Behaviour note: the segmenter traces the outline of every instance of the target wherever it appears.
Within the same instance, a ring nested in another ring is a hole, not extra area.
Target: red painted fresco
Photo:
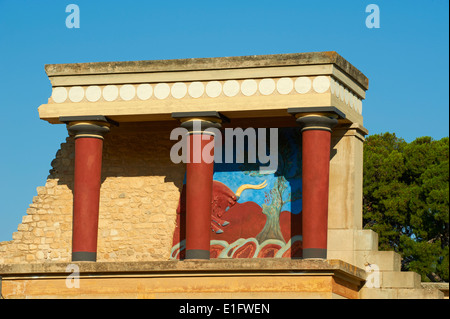
[[[267,216],[263,214],[261,206],[254,202],[250,201],[242,203],[236,203],[237,199],[235,195],[227,186],[220,182],[214,180],[213,185],[213,199],[211,217],[211,228],[210,239],[213,241],[226,244],[211,244],[210,249],[211,254],[209,258],[218,258],[220,254],[226,250],[226,257],[231,258],[270,258],[275,257],[279,250],[283,248],[281,244],[267,242],[259,243],[255,238],[260,234],[267,222]],[[292,214],[288,211],[282,211],[279,217],[279,222],[284,241],[288,243],[291,238],[295,236],[301,235],[301,214]],[[177,225],[173,239],[174,246],[185,239],[185,186],[183,189],[177,211]],[[301,241],[296,241],[283,252],[282,257],[301,257]],[[172,253],[172,258],[184,258],[184,247],[177,247]]]
[[[236,248],[237,249],[234,249],[232,256],[232,258],[251,258],[255,254],[257,247],[256,243],[252,242],[247,242],[246,244]]]
[[[223,232],[219,233],[215,232],[211,233],[211,240],[225,240],[229,243],[232,243],[238,239],[242,238],[246,239],[256,237],[263,228],[266,222],[266,217],[262,212],[262,208],[257,204],[253,202],[246,202],[242,203],[237,203],[226,211],[223,217],[228,223],[226,226],[222,227]]]
[[[223,251],[225,247],[220,245],[210,245],[210,258],[218,258],[218,257],[222,251]]]

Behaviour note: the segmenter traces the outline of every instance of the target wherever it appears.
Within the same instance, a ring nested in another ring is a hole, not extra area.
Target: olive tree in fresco
[[[262,205],[262,212],[267,218],[266,223],[261,232],[257,235],[256,239],[261,243],[268,239],[276,239],[285,242],[280,227],[280,214],[285,210],[289,209],[288,204],[298,200],[302,198],[301,183],[301,178],[302,174],[301,167],[302,160],[301,155],[301,134],[297,128],[286,128],[279,129],[278,140],[278,167],[276,171],[268,174],[258,169],[253,170],[255,166],[247,163],[242,165],[242,169],[244,173],[250,176],[265,178],[272,180],[270,191],[265,191],[265,199]],[[292,211],[292,204],[290,209],[291,213],[300,213]]]

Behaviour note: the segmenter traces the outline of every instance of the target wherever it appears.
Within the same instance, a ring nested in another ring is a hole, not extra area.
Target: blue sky
[[[424,135],[439,139],[448,135],[449,127],[449,33],[448,0],[411,1],[361,0],[335,1],[237,0],[219,1],[92,1],[72,0],[64,1],[0,0],[0,107],[1,111],[0,136],[1,141],[0,160],[0,241],[11,240],[12,236],[36,193],[36,187],[45,185],[51,161],[68,133],[63,125],[51,125],[39,119],[37,108],[51,96],[51,86],[44,70],[44,64],[108,61],[118,61],[233,56],[322,51],[336,51],[366,75],[371,84],[363,105],[364,123],[370,134],[393,132],[409,141]],[[66,16],[65,8],[72,2],[80,7],[80,29],[68,29],[65,24]],[[366,6],[373,3],[380,7],[380,29],[366,28]]]

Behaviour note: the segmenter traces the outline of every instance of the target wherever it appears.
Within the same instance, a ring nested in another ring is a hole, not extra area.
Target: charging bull
[[[235,205],[239,199],[243,191],[249,189],[261,189],[267,186],[267,182],[265,181],[258,185],[245,184],[240,186],[235,193],[230,190],[226,185],[218,181],[213,181],[212,213],[211,214],[211,227],[212,231],[218,234],[222,233],[223,231],[222,227],[227,226],[229,222],[221,218],[227,210]]]

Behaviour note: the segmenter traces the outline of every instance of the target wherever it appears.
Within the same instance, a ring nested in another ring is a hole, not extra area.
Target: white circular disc
[[[87,100],[91,102],[95,102],[99,100],[102,94],[101,89],[99,86],[89,86],[86,90],[85,95]]]
[[[136,94],[136,90],[134,86],[129,84],[127,84],[120,87],[120,96],[122,99],[127,101],[130,100],[134,98]]]
[[[179,99],[183,98],[187,93],[187,88],[186,84],[181,82],[178,82],[173,84],[171,89],[171,93],[174,98]]]
[[[340,97],[341,101],[344,101],[344,90],[345,90],[343,86],[341,84],[339,87],[339,99]]]
[[[335,94],[338,99],[340,96],[340,85],[336,80],[335,83]]]
[[[344,91],[344,102],[347,104],[349,104],[350,93],[349,92],[346,88]]]
[[[107,101],[113,101],[117,99],[119,91],[117,87],[114,85],[108,85],[103,88],[103,98]]]
[[[70,88],[69,93],[69,99],[73,102],[80,102],[84,97],[84,90],[83,88],[79,86],[75,86],[75,87]]]
[[[251,79],[246,79],[248,80],[244,80],[241,85],[241,92],[246,96],[250,96],[256,93],[258,86],[255,80]]]
[[[261,94],[265,95],[269,95],[273,93],[276,85],[274,80],[270,78],[265,78],[267,79],[262,79],[259,83],[259,90]]]
[[[314,90],[318,93],[323,93],[327,91],[329,89],[330,85],[330,81],[328,77],[326,76],[317,76],[313,81],[313,86]]]
[[[295,88],[296,91],[301,94],[304,94],[310,91],[312,85],[311,80],[309,77],[300,77],[296,79],[294,84]]]
[[[66,100],[68,96],[67,89],[63,87],[57,87],[53,89],[52,94],[52,98],[54,102],[58,103],[62,103]]]
[[[206,94],[210,97],[215,98],[213,97],[217,97],[221,94],[222,90],[222,86],[220,82],[218,81],[210,81],[212,82],[208,82],[206,86]]]
[[[146,100],[150,98],[152,96],[153,90],[151,85],[149,84],[141,84],[137,87],[137,91],[136,93],[138,98],[142,100]]]
[[[330,89],[332,94],[336,94],[336,83],[332,78],[330,81]]]
[[[199,82],[192,82],[189,86],[188,91],[189,95],[194,98],[198,98],[202,96],[204,93],[205,88],[204,87],[203,83]]]
[[[223,91],[226,96],[231,97],[236,95],[239,93],[240,87],[239,82],[235,80],[229,80],[225,82],[223,86]]]
[[[170,93],[170,88],[168,84],[166,83],[159,83],[155,86],[154,93],[155,97],[159,99],[164,99],[168,97]]]
[[[292,79],[285,77],[284,78],[280,78],[277,82],[277,91],[281,94],[289,94],[293,89],[294,85]]]

